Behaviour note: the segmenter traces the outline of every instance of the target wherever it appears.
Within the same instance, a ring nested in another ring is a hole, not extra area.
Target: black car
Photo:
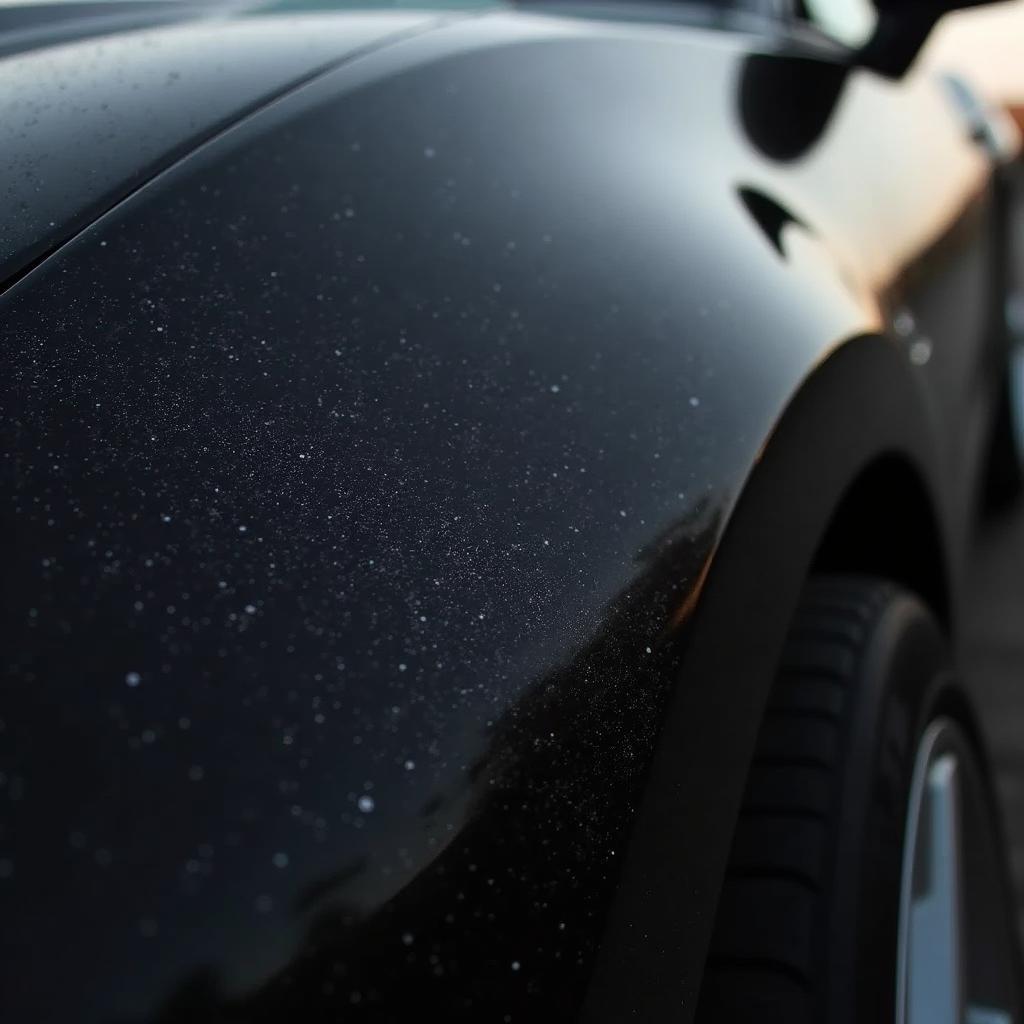
[[[976,715],[954,669],[965,557],[976,517],[1019,490],[1023,406],[1008,222],[1019,137],[966,83],[913,66],[939,5],[826,1],[440,3],[427,9],[352,10],[339,3],[96,2],[0,6],[0,378],[3,691],[0,721],[0,1015],[5,1024],[409,1021],[1005,1023],[1022,1019],[1003,847]]]

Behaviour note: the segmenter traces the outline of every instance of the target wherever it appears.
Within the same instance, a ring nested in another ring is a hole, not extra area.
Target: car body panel
[[[239,12],[246,6],[245,0],[12,0],[0,7],[0,56],[5,57],[93,37],[106,36],[206,18],[216,18],[232,10]]]
[[[984,425],[985,391],[941,360],[973,368],[985,343],[989,163],[931,77],[892,85],[846,70],[820,120],[792,132],[759,99],[818,82],[819,68],[775,40],[683,27],[503,12],[457,22],[362,55],[301,85],[176,162],[86,228],[69,213],[61,245],[2,295],[3,477],[5,675],[3,860],[4,996],[12,1020],[406,1019],[417,1010],[464,1020],[565,1019],[581,1007],[617,884],[631,829],[669,707],[734,686],[748,726],[736,731],[718,815],[695,798],[707,784],[696,770],[669,785],[693,811],[675,834],[727,837],[761,690],[686,669],[704,592],[720,593],[716,549],[772,538],[771,523],[732,518],[752,472],[776,458],[790,410],[847,351],[891,372],[895,397],[869,407],[870,384],[851,390],[869,430],[845,417],[856,443],[828,422],[830,485],[807,478],[780,497],[810,552],[843,488],[873,458],[901,452],[932,496],[941,536],[955,556],[979,432],[941,423],[945,388]],[[889,324],[906,308],[933,336],[934,360],[910,362],[920,331],[894,332]],[[606,944],[602,978],[645,949],[631,920],[631,949]],[[796,595],[807,552],[778,581],[778,619]],[[702,949],[696,937],[675,964],[691,992]],[[714,899],[714,868],[693,883],[694,909]]]
[[[227,126],[296,85],[363,50],[437,22],[436,13],[391,11],[354,14],[344,18],[312,15],[211,20],[79,40],[11,55],[0,61],[0,151],[4,156],[0,171],[6,212],[0,244],[0,282],[8,282],[169,164]]]
[[[864,516],[860,558],[837,569],[894,579],[924,595],[949,626],[956,584],[941,553],[953,551],[950,523],[933,517],[941,502],[926,481],[940,474],[919,373],[890,342],[871,337],[838,348],[804,384],[785,412],[734,509],[692,621],[678,676],[702,683],[677,686],[671,696],[632,833],[582,1017],[590,1024],[630,1020],[692,1019],[749,769],[786,634],[808,573],[815,570],[824,527],[854,488],[866,483],[872,514]],[[899,551],[884,553],[886,527],[898,536]],[[854,992],[848,1001],[852,1020],[865,1019]]]

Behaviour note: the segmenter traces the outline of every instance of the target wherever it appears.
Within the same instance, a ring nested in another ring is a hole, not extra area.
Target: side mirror
[[[949,11],[982,5],[990,0],[875,0],[876,19],[873,31],[868,39],[856,52],[856,62],[889,77],[896,78],[902,76],[910,67],[937,21]]]

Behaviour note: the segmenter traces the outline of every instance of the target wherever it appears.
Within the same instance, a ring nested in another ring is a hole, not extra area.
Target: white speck
[[[170,515],[165,514],[161,516],[161,518],[164,523],[168,523],[171,522],[172,518]]]
[[[137,672],[132,671],[125,674],[125,682],[130,687],[137,687],[141,681],[141,675]]]
[[[436,150],[432,147],[427,146],[424,150],[424,157],[427,159],[433,159],[436,155]]]
[[[412,945],[414,941],[414,937],[411,933],[407,932],[402,935],[402,941],[404,945],[408,946]]]
[[[399,672],[404,672],[408,669],[406,663],[399,663],[398,668]]]
[[[647,654],[651,654],[652,652],[652,648],[648,645],[645,649]]]
[[[238,531],[239,533],[243,533],[247,532],[247,526],[243,525],[242,525],[238,527]]]
[[[289,863],[289,857],[287,853],[283,852],[278,852],[273,855],[272,860],[273,866],[279,869],[283,869],[287,867]]]
[[[905,338],[911,336],[914,332],[916,328],[915,318],[909,309],[901,309],[893,319],[893,328],[898,335]]]
[[[700,405],[700,399],[695,396],[691,396],[689,400],[690,406],[695,408]]]
[[[411,759],[407,759],[404,763],[405,770],[410,771],[414,770],[415,766],[415,762]]]
[[[557,384],[552,384],[549,389],[551,393],[556,394],[560,392],[560,386]]]
[[[344,212],[345,217],[350,219],[355,217],[355,211],[352,207],[347,207]]]
[[[375,801],[370,795],[364,795],[358,798],[357,805],[360,811],[367,814],[372,812],[375,807]]]
[[[511,966],[512,971],[519,971],[521,966],[520,962],[518,960],[512,961]]]
[[[247,604],[245,607],[245,612],[249,614],[254,614],[257,609],[253,604]]]
[[[911,363],[917,366],[922,366],[926,364],[930,361],[932,354],[932,344],[930,340],[926,338],[920,338],[914,341],[909,350],[909,356]]]
[[[620,517],[621,517],[625,518],[627,514],[625,510],[620,510],[619,513]]]

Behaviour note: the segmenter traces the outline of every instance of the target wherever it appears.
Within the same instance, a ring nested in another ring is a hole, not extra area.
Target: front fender
[[[821,219],[823,180],[798,204],[800,177],[769,166],[735,121],[736,88],[748,43],[723,33],[505,15],[472,19],[351,60],[240,122],[144,186],[22,277],[2,298],[4,600],[6,776],[19,780],[4,849],[17,884],[0,883],[8,1012],[37,1019],[152,1020],[407,1018],[423,1009],[471,1021],[574,1013],[583,995],[656,739],[662,738],[631,860],[644,870],[660,827],[674,829],[683,867],[663,895],[627,876],[603,971],[641,960],[636,918],[672,928],[651,963],[678,970],[677,996],[693,992],[715,874],[771,655],[828,507],[862,460],[895,444],[932,480],[913,376],[900,345],[863,336],[884,331],[879,293]],[[722,772],[719,805],[703,801],[703,751]],[[747,609],[744,644],[721,642],[737,608]],[[955,160],[929,186],[965,190]],[[124,983],[110,984],[108,964],[124,964]],[[676,922],[656,917],[678,895]],[[25,946],[48,951],[26,964]]]
[[[891,341],[869,336],[841,346],[806,381],[787,408],[748,479],[713,558],[639,810],[584,1017],[588,1021],[692,1019],[722,879],[757,734],[786,632],[807,574],[834,515],[855,480],[879,460],[897,461],[923,497],[917,531],[933,537],[939,600],[957,593],[956,570],[947,557],[957,549],[955,517],[944,502],[940,462],[919,375]],[[891,496],[879,493],[875,500],[884,504]]]

